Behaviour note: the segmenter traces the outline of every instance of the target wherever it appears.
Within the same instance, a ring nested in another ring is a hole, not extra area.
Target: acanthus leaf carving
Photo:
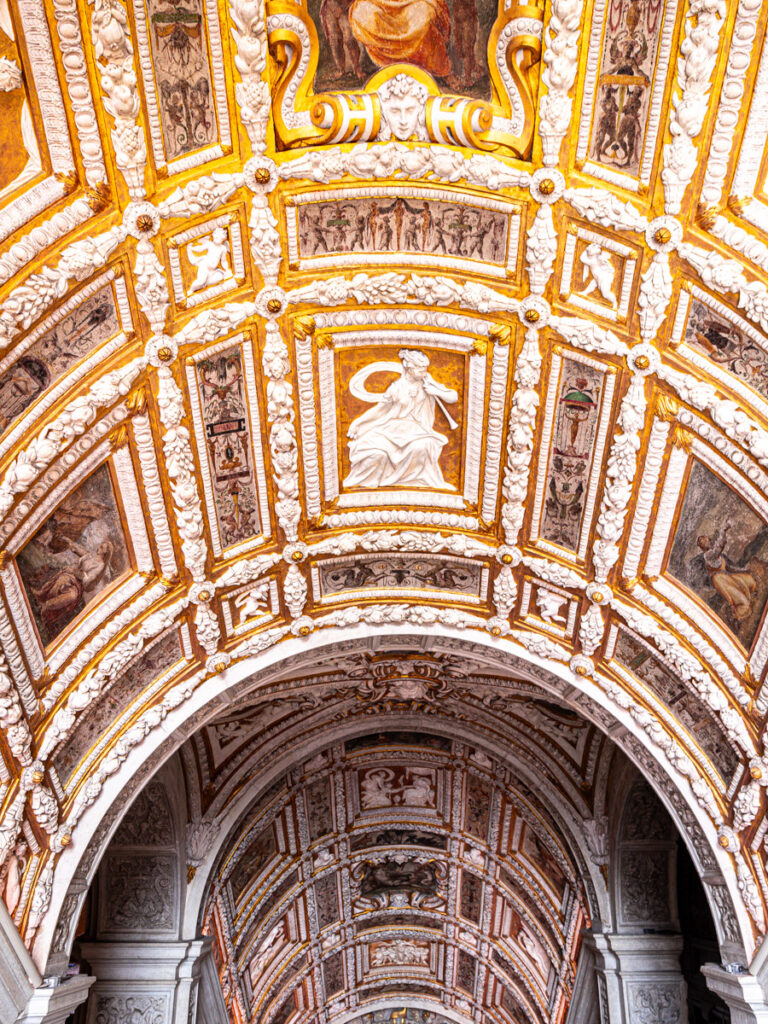
[[[694,267],[706,286],[722,293],[735,293],[738,298],[738,305],[745,310],[747,317],[760,326],[763,331],[768,331],[768,290],[762,282],[747,280],[738,261],[725,258],[715,251],[707,250],[689,243],[680,243],[677,248],[678,254]]]
[[[623,203],[608,190],[597,187],[588,188],[566,188],[562,197],[575,209],[590,222],[620,230],[644,232],[648,223],[646,217],[628,201]]]
[[[571,124],[573,100],[569,93],[574,83],[578,66],[578,47],[583,6],[582,0],[553,0],[550,20],[544,34],[545,45],[542,58],[544,66],[540,79],[547,88],[539,100],[539,130],[542,141],[544,164],[555,168],[559,162],[561,144]]]
[[[132,199],[140,198],[145,194],[144,173],[147,160],[147,150],[142,128],[138,122],[141,106],[133,60],[133,51],[126,9],[120,0],[94,0],[92,19],[92,37],[104,100],[104,107],[115,120],[111,135],[117,166],[124,176]]]
[[[672,294],[672,276],[670,271],[668,254],[657,251],[642,276],[640,290],[638,297],[638,310],[641,338],[647,342],[652,342],[665,316]]]
[[[293,564],[289,566],[284,583],[283,590],[285,601],[292,619],[297,619],[303,614],[307,599],[308,593],[307,583],[303,573],[297,565]]]
[[[539,335],[537,330],[530,328],[525,331],[525,340],[515,367],[515,378],[516,388],[512,398],[507,445],[507,458],[503,474],[502,489],[503,499],[501,517],[506,543],[511,546],[516,544],[522,526],[530,465],[533,451],[533,434],[539,402],[538,387],[542,360],[539,345]]]
[[[707,111],[711,78],[718,52],[721,28],[727,14],[726,0],[693,0],[686,15],[686,33],[681,44],[677,67],[680,93],[673,96],[670,123],[671,142],[665,144],[663,152],[664,165],[661,174],[664,191],[666,212],[675,215],[680,212],[683,195],[696,170],[697,154],[693,141],[701,130]]]
[[[551,275],[557,253],[557,236],[554,225],[551,205],[541,205],[537,210],[532,224],[527,233],[525,259],[531,292],[535,295],[543,295]]]

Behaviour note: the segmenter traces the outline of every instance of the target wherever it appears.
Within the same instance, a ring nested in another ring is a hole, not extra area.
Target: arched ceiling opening
[[[0,857],[6,906],[40,971],[71,941],[71,921],[128,794],[208,719],[262,714],[245,692],[294,681],[295,740],[313,716],[311,664],[325,651],[336,689],[373,710],[394,684],[376,668],[405,632],[436,642],[472,675],[472,656],[520,679],[531,678],[613,738],[663,798],[706,876],[722,943],[748,962],[766,935],[765,793],[768,632],[768,329],[764,3],[551,0],[526,6],[440,0],[421,6],[418,32],[382,26],[385,2],[190,0],[183,8],[163,0],[0,0]],[[408,676],[415,724],[456,697],[490,728],[495,705],[473,697],[487,682],[465,687],[447,668]],[[332,667],[342,645],[361,643],[365,662]],[[565,759],[551,787],[573,788]]]

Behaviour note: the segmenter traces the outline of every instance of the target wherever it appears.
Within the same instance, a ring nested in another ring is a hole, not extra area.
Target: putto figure
[[[458,393],[435,380],[428,372],[429,359],[422,351],[403,349],[398,353],[400,364],[392,362],[374,362],[357,371],[349,382],[350,392],[356,397],[375,405],[352,421],[348,431],[350,471],[343,483],[345,487],[372,487],[409,486],[454,489],[445,480],[439,465],[440,454],[448,439],[433,428],[437,404],[452,430],[458,426],[444,406],[458,401]],[[401,375],[380,394],[371,393],[364,388],[366,378],[375,372],[399,370]]]

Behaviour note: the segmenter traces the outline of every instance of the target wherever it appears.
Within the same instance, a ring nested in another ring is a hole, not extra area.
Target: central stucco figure
[[[434,429],[435,403],[439,405],[447,420],[450,430],[458,425],[449,415],[443,403],[455,403],[458,399],[457,392],[436,381],[428,372],[429,358],[418,350],[403,349],[398,353],[400,364],[392,362],[374,362],[357,371],[349,382],[351,394],[375,405],[352,421],[348,432],[349,442],[350,471],[343,483],[347,487],[376,487],[403,486],[431,487],[444,489],[453,486],[446,483],[439,465],[439,457],[448,438]],[[366,391],[363,383],[373,372],[399,370],[400,376],[379,395]]]

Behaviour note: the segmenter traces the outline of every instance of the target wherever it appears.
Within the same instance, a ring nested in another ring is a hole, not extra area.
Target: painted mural
[[[260,523],[253,454],[250,435],[248,406],[245,391],[243,359],[239,345],[197,363],[196,371],[201,402],[207,452],[222,543],[226,547],[258,534]]]
[[[342,253],[372,253],[402,252],[463,257],[503,266],[507,258],[509,215],[495,211],[485,211],[468,205],[435,200],[416,200],[382,195],[381,197],[346,199],[330,203],[306,203],[298,207],[299,252],[302,258]]]
[[[419,588],[445,590],[479,597],[481,570],[480,565],[460,564],[441,559],[431,560],[410,556],[362,557],[356,560],[320,566],[320,583],[323,596],[341,593],[347,590],[389,588]]]
[[[231,887],[236,899],[240,899],[252,881],[256,879],[267,864],[277,853],[277,845],[275,835],[274,826],[270,824],[257,834],[238,863],[230,879]]]
[[[636,638],[626,630],[620,629],[614,655],[616,660],[649,686],[652,691],[672,710],[701,745],[725,781],[729,781],[739,762],[727,736],[714,715],[686,687],[680,678],[676,676]]]
[[[604,376],[601,372],[569,358],[564,358],[561,372],[559,397],[555,414],[552,448],[548,470],[540,534],[544,538],[575,552],[578,548],[599,417],[600,401]]]
[[[706,604],[748,649],[754,642],[768,597],[768,526],[742,498],[702,463],[695,461],[690,474],[668,562],[668,571]]]
[[[320,48],[315,91],[356,89],[378,69],[401,63],[409,63],[430,73],[445,90],[490,100],[490,82],[486,56],[489,37],[497,12],[496,0],[309,0],[308,9],[317,26]]]
[[[107,285],[84,300],[80,306],[59,323],[50,329],[28,348],[22,357],[0,375],[0,433],[6,431],[43,391],[58,380],[80,360],[104,341],[116,335],[120,328],[111,285]]]
[[[647,125],[654,71],[664,13],[664,0],[608,0],[604,35],[589,155],[597,163],[637,176],[640,168]]]
[[[342,462],[344,488],[414,487],[457,490],[461,437],[462,407],[460,390],[449,385],[455,382],[457,368],[452,357],[457,356],[463,366],[464,357],[456,353],[440,353],[439,362],[422,350],[386,348],[380,360],[360,359],[356,350],[348,350],[340,361],[342,404],[340,427],[349,439]],[[393,358],[386,358],[391,350]],[[367,388],[369,382],[376,387]]]
[[[150,35],[159,100],[166,155],[170,161],[215,142],[218,135],[208,51],[203,0],[148,0]]]
[[[735,325],[695,298],[691,302],[684,338],[687,344],[732,373],[768,400],[768,353]]]
[[[43,646],[48,645],[111,583],[129,569],[130,563],[126,541],[108,469],[102,466],[65,499],[18,554],[17,565]]]

